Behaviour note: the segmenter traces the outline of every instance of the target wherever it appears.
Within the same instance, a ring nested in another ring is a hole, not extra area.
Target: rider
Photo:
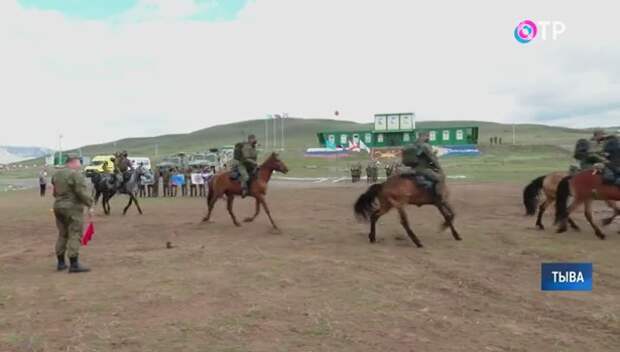
[[[256,147],[257,141],[255,135],[251,134],[248,137],[247,142],[241,142],[235,145],[234,156],[232,167],[237,169],[239,173],[242,190],[242,198],[244,198],[248,195],[250,176],[253,175],[257,167],[257,154]]]
[[[620,187],[620,139],[616,136],[609,136],[603,150],[606,155],[609,161],[606,163],[606,167],[603,172],[603,181],[607,183],[612,183]]]
[[[579,139],[575,145],[574,158],[579,161],[579,166],[581,170],[592,168],[599,163],[605,163],[606,159],[603,155],[602,148],[598,151],[596,151],[588,140],[584,139]]]
[[[414,144],[403,149],[402,154],[402,164],[413,169],[414,173],[423,177],[415,179],[426,189],[430,190],[436,203],[441,203],[443,198],[445,179],[445,175],[429,142],[429,132],[421,132],[418,139]]]

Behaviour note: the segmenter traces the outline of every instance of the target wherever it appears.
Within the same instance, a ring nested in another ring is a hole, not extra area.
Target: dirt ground
[[[124,218],[120,213],[126,197],[112,201],[112,215],[106,218],[98,208],[95,240],[82,249],[82,261],[93,269],[92,273],[76,275],[56,272],[53,248],[56,237],[50,198],[40,199],[34,190],[1,194],[0,202],[0,351],[439,351],[620,351],[620,239],[618,222],[605,229],[609,239],[603,241],[596,239],[581,213],[574,216],[583,231],[558,235],[553,232],[550,215],[546,217],[547,231],[533,229],[534,219],[523,217],[520,185],[452,183],[453,201],[463,242],[454,241],[449,232],[439,233],[440,214],[433,207],[409,208],[410,223],[426,247],[416,249],[400,226],[395,212],[384,217],[378,226],[378,243],[372,245],[367,242],[368,225],[357,223],[352,214],[352,203],[367,185],[304,186],[274,185],[267,199],[283,233],[273,233],[264,213],[253,224],[235,228],[227,215],[224,202],[217,203],[213,224],[199,223],[205,209],[203,199],[148,199],[141,202],[146,214],[140,217],[134,208]],[[594,288],[592,292],[540,292],[540,263],[549,261],[585,261],[594,263]],[[241,218],[253,212],[252,200],[236,200],[235,211]],[[598,206],[597,219],[607,214]],[[165,248],[168,240],[174,248]]]

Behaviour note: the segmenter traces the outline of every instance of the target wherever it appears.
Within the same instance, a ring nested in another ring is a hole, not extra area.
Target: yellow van
[[[110,155],[103,156],[97,156],[93,157],[90,164],[83,169],[86,174],[99,173],[112,173],[114,170],[114,161],[113,163],[114,156]],[[107,161],[107,166],[104,171],[104,164],[105,166]]]

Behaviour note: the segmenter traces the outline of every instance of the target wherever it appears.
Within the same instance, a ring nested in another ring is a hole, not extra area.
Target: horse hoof
[[[423,248],[423,245],[420,243],[416,243],[417,248]]]
[[[255,219],[251,218],[245,218],[243,221],[247,223],[251,222]]]
[[[539,230],[545,230],[544,225],[540,224],[538,224],[536,225]]]
[[[563,233],[567,231],[567,229],[565,228],[560,228],[556,230],[556,233]]]
[[[600,240],[604,240],[606,237],[607,236],[603,233],[596,233],[596,235]]]
[[[602,223],[603,226],[607,226],[611,224],[613,220],[613,218],[606,218],[608,219],[603,219],[601,223]]]
[[[235,226],[237,227],[241,227],[242,225],[241,224],[237,222],[238,223],[234,223]]]

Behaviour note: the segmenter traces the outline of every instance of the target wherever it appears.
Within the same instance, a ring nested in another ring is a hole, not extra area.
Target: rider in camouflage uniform
[[[248,138],[247,142],[238,143],[235,147],[234,158],[232,163],[232,167],[237,169],[239,173],[242,190],[242,198],[247,197],[249,190],[249,183],[251,175],[253,175],[257,167],[257,154],[256,147],[257,141],[255,135],[251,134]]]
[[[445,183],[445,176],[436,156],[428,142],[429,136],[428,132],[421,132],[418,139],[415,144],[405,148],[402,153],[402,164],[413,169],[415,175],[423,177],[416,177],[416,181],[423,187],[430,190],[436,202],[441,203],[443,198]]]
[[[595,164],[602,163],[606,162],[606,159],[603,155],[602,149],[599,151],[594,150],[594,149],[589,141],[585,139],[579,139],[575,145],[574,158],[579,161],[579,166],[581,170],[593,168]]]
[[[69,257],[70,262],[69,273],[87,272],[89,269],[80,265],[78,260],[79,252],[83,230],[83,212],[84,206],[89,207],[89,215],[93,212],[92,208],[93,201],[87,191],[86,182],[84,177],[80,172],[81,165],[78,156],[71,156],[67,157],[66,168],[59,171],[52,177],[52,183],[54,187],[54,194],[55,200],[53,208],[59,234],[56,246],[56,253],[58,261],[57,268],[58,272],[67,268],[65,261],[65,254]]]

